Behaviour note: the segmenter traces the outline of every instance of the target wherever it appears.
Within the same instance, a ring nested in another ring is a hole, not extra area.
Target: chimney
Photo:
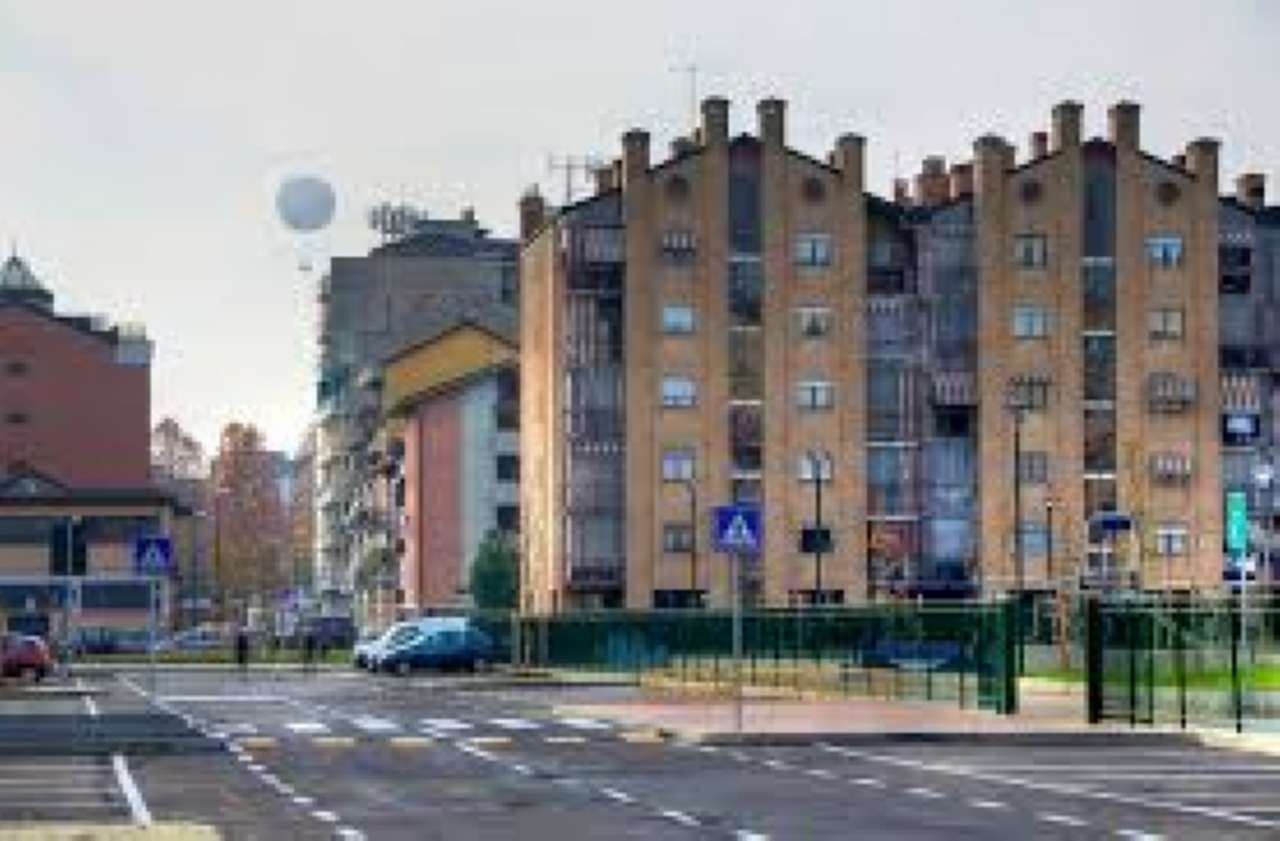
[[[910,206],[911,202],[910,196],[909,183],[907,179],[903,178],[894,178],[893,187],[894,202],[901,206]]]
[[[701,103],[702,124],[700,132],[702,142],[708,147],[718,146],[727,144],[729,132],[729,101],[723,97],[714,96],[705,98]]]
[[[631,182],[647,173],[650,163],[650,137],[649,132],[636,128],[628,131],[624,134],[622,139],[623,151],[622,186],[624,190]]]
[[[469,206],[462,208],[460,216],[461,221],[474,225],[476,221],[476,215],[474,207]]]
[[[937,156],[930,156],[923,159],[921,171],[916,177],[915,186],[915,199],[917,203],[926,206],[934,206],[944,203],[948,199],[950,192],[950,180],[947,174],[945,157]]]
[[[677,136],[670,142],[670,154],[672,158],[680,158],[692,152],[696,149],[696,141],[687,136]]]
[[[1140,147],[1140,104],[1128,101],[1121,101],[1112,106],[1108,111],[1109,139],[1118,149],[1137,151]]]
[[[951,166],[950,185],[950,198],[957,199],[973,195],[973,169],[971,163],[958,163]]]
[[[1236,196],[1239,202],[1256,211],[1265,208],[1265,174],[1252,172],[1241,174],[1236,180]]]
[[[767,98],[760,101],[757,106],[758,122],[758,135],[765,146],[781,147],[785,145],[785,123],[786,101],[776,98]]]
[[[1043,158],[1048,155],[1048,149],[1049,137],[1047,132],[1043,131],[1035,131],[1030,134],[1029,141],[1029,150],[1030,160],[1035,161]]]
[[[988,134],[979,138],[974,145],[974,188],[975,194],[992,196],[997,195],[1003,184],[1009,146],[1001,136],[993,134]]]
[[[1213,138],[1199,138],[1188,145],[1186,154],[1190,172],[1216,197],[1218,189],[1218,163],[1220,142]]]
[[[595,186],[596,195],[601,195],[616,189],[615,174],[614,168],[611,164],[595,168],[593,173]]]
[[[1172,165],[1180,169],[1186,169],[1187,163],[1186,155],[1180,152],[1174,154],[1171,159]]]
[[[1081,131],[1083,107],[1080,103],[1073,101],[1064,101],[1054,107],[1052,113],[1053,137],[1053,149],[1056,151],[1079,146],[1081,142]]]
[[[854,179],[855,189],[860,193],[864,177],[865,140],[862,136],[852,133],[847,133],[840,136],[831,155],[832,166],[840,171],[845,179]]]
[[[528,243],[544,225],[546,217],[546,204],[536,185],[529,187],[521,197],[519,203],[520,231],[521,242]]]

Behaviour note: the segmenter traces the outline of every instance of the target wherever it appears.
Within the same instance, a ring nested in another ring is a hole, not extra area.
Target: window
[[[832,264],[832,243],[830,234],[811,233],[798,235],[795,242],[794,262],[798,267],[826,267]]]
[[[1084,375],[1084,398],[1086,402],[1099,401],[1114,401],[1116,396],[1116,337],[1112,334],[1087,334],[1083,337]]]
[[[1167,523],[1159,526],[1156,531],[1156,555],[1164,557],[1186,556],[1188,547],[1188,531],[1186,525],[1174,523]]]
[[[10,412],[5,415],[5,422],[11,425],[24,425],[29,422],[29,417],[27,413],[20,411],[13,411],[15,412]]]
[[[518,455],[510,454],[499,454],[496,459],[496,472],[498,481],[514,482],[519,480],[519,459]]]
[[[1184,410],[1195,400],[1196,392],[1195,382],[1175,372],[1152,372],[1148,378],[1148,398],[1150,410],[1160,412],[1178,412]]]
[[[1246,245],[1224,244],[1219,247],[1220,293],[1246,295],[1251,291],[1252,249]]]
[[[1021,551],[1023,558],[1039,558],[1047,555],[1048,541],[1048,532],[1044,522],[1025,520],[1020,525]]]
[[[696,455],[692,449],[679,448],[681,449],[668,449],[663,452],[662,459],[662,477],[664,481],[689,481],[695,478]]]
[[[1039,234],[1022,234],[1015,236],[1014,253],[1015,264],[1021,268],[1044,268],[1047,264],[1047,239],[1045,235]]]
[[[501,265],[500,272],[500,299],[502,303],[515,304],[517,296],[518,273],[517,266],[513,264]]]
[[[691,524],[684,522],[678,523],[663,523],[663,551],[669,553],[691,553],[694,547],[694,532]]]
[[[519,507],[514,505],[501,505],[496,507],[495,513],[496,517],[496,525],[498,530],[509,534],[513,534],[519,532]]]
[[[1049,381],[1047,377],[1035,375],[1028,375],[1014,378],[1009,384],[1009,405],[1015,408],[1027,410],[1043,410],[1047,407],[1048,401]]]
[[[824,337],[831,332],[833,320],[831,308],[816,306],[796,307],[795,314],[796,330],[799,336],[807,339]]]
[[[14,359],[7,362],[5,366],[5,370],[8,375],[15,376],[20,376],[26,374],[29,370],[29,366],[26,360],[18,359]]]
[[[1156,235],[1147,238],[1146,247],[1149,265],[1154,268],[1167,269],[1180,267],[1183,263],[1183,241],[1181,236],[1175,235]]]
[[[798,479],[803,482],[812,482],[816,480],[824,482],[831,482],[833,477],[833,460],[830,453],[826,451],[807,451],[799,454],[797,463],[798,467]]]
[[[1153,340],[1179,340],[1183,337],[1184,329],[1184,311],[1180,308],[1156,308],[1149,311],[1149,337]]]
[[[666,229],[661,235],[660,248],[663,256],[670,262],[680,263],[691,262],[696,252],[695,236],[691,230],[679,228]]]
[[[686,305],[665,305],[662,310],[662,332],[669,335],[692,334],[695,330],[695,319],[693,307]]]
[[[796,394],[797,406],[803,409],[815,410],[820,409],[831,409],[834,405],[834,387],[829,381],[801,381],[796,388]]]
[[[1048,336],[1050,315],[1045,307],[1036,305],[1019,305],[1014,308],[1013,317],[1013,333],[1016,338],[1042,338]]]
[[[684,375],[665,375],[662,381],[662,405],[666,408],[687,408],[696,405],[697,391],[696,384],[692,378]]]
[[[1018,469],[1019,480],[1024,483],[1031,484],[1045,484],[1048,480],[1048,467],[1049,463],[1048,454],[1043,451],[1024,451],[1019,454]]]

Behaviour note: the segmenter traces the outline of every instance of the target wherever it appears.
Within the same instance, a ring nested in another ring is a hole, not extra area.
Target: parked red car
[[[51,673],[54,665],[52,656],[46,643],[38,637],[9,633],[0,634],[0,677],[19,677],[39,681]]]

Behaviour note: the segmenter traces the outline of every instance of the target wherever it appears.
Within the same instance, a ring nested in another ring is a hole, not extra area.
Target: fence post
[[[1242,733],[1242,713],[1243,701],[1239,670],[1239,647],[1241,628],[1241,618],[1239,610],[1239,595],[1232,595],[1230,602],[1230,634],[1231,640],[1230,657],[1235,733]]]
[[[1021,673],[1020,655],[1022,650],[1021,629],[1021,606],[1020,602],[1005,602],[1002,639],[1004,639],[1003,652],[1003,713],[1007,715],[1017,714],[1018,709],[1018,680]]]
[[[1102,720],[1103,706],[1103,642],[1101,608],[1098,598],[1094,595],[1088,595],[1085,600],[1086,717],[1088,724],[1097,724]]]
[[[1186,606],[1179,602],[1174,604],[1175,618],[1175,658],[1179,698],[1180,728],[1186,731],[1187,723],[1187,707],[1185,645],[1184,631],[1186,619]]]

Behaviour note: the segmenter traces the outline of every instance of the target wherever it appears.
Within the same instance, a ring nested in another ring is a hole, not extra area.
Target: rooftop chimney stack
[[[1034,161],[1047,157],[1049,145],[1049,137],[1047,132],[1043,131],[1034,131],[1029,138],[1029,148],[1030,160]]]
[[[641,129],[631,129],[624,134],[622,139],[623,151],[623,184],[624,188],[633,181],[641,177],[648,171],[650,163],[650,136],[648,132]]]
[[[971,163],[958,163],[951,166],[950,185],[950,196],[953,200],[971,196],[973,192],[973,168]]]
[[[781,147],[785,145],[785,126],[786,104],[784,100],[776,98],[767,98],[760,101],[757,106],[758,120],[758,133],[761,140],[766,146]]]
[[[1108,111],[1109,138],[1116,148],[1134,151],[1140,150],[1140,104],[1128,101],[1121,101],[1112,106]]]
[[[1265,208],[1265,174],[1252,172],[1241,174],[1236,180],[1236,197],[1239,202],[1256,211]]]
[[[1176,167],[1185,170],[1187,166],[1186,154],[1180,152],[1174,154],[1171,159],[1171,163]]]
[[[1073,101],[1064,101],[1054,107],[1052,113],[1053,135],[1053,151],[1058,151],[1079,146],[1081,142],[1083,107],[1080,103]]]
[[[595,168],[594,173],[595,189],[596,195],[601,195],[616,189],[615,172],[613,165],[609,164]]]
[[[915,199],[917,203],[926,206],[935,206],[946,202],[949,198],[951,186],[949,177],[947,173],[945,157],[937,156],[930,156],[923,159],[921,171],[916,177],[915,188]]]
[[[723,97],[714,96],[705,98],[701,103],[702,123],[700,133],[702,142],[708,147],[727,145],[729,133],[729,101]]]
[[[832,165],[841,172],[846,179],[856,179],[857,189],[860,193],[864,177],[865,145],[865,140],[862,136],[852,133],[846,133],[839,137],[831,157]]]
[[[897,205],[905,207],[911,205],[910,191],[908,179],[898,177],[893,180],[893,191],[894,201]]]
[[[1219,164],[1219,154],[1220,142],[1213,138],[1199,138],[1188,145],[1186,155],[1189,166],[1189,170],[1204,187],[1208,191],[1214,196],[1218,196]]]
[[[544,225],[546,217],[546,204],[536,185],[528,188],[521,197],[519,204],[520,232],[521,242],[528,243]]]

